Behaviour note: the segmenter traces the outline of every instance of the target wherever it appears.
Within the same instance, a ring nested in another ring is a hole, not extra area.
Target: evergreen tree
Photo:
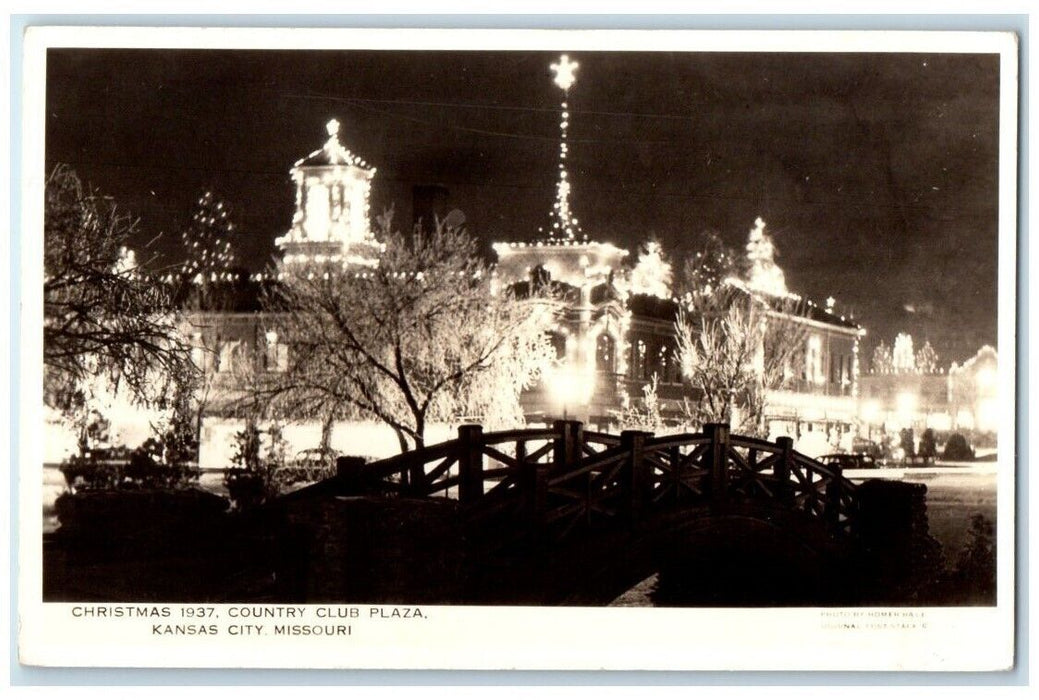
[[[894,370],[893,357],[891,347],[887,345],[884,341],[881,341],[874,349],[872,357],[872,374],[891,374]]]
[[[712,294],[714,290],[718,289],[726,279],[740,276],[741,255],[725,244],[717,233],[708,231],[702,235],[698,249],[684,261],[678,288],[679,296],[689,299]]]
[[[939,358],[929,341],[925,341],[924,345],[917,351],[915,361],[917,371],[924,374],[934,374],[938,372],[939,366]]]
[[[892,359],[893,371],[899,373],[910,373],[916,371],[916,357],[914,352],[912,336],[907,333],[899,333],[896,338],[892,352]]]
[[[755,221],[755,226],[748,235],[748,241],[745,247],[746,253],[746,278],[747,286],[757,291],[776,296],[782,296],[787,294],[784,271],[774,262],[778,254],[772,235],[765,232],[766,224],[762,218],[758,217]]]
[[[235,261],[232,243],[235,227],[231,220],[229,207],[211,192],[207,190],[197,201],[197,207],[188,226],[182,233],[182,242],[186,257],[183,271],[192,277],[201,276],[200,280],[210,280],[229,272]]]
[[[672,279],[672,266],[664,254],[660,242],[654,239],[650,239],[640,247],[638,260],[631,274],[631,292],[667,299],[671,297]]]

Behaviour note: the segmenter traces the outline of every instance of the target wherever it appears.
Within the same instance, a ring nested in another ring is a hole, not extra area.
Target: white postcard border
[[[1013,664],[1014,584],[1013,580],[1015,405],[1006,401],[999,441],[998,526],[998,604],[997,608],[910,609],[922,619],[908,630],[883,624],[854,631],[828,626],[826,609],[751,610],[423,607],[421,619],[384,618],[389,606],[354,605],[364,614],[344,641],[319,638],[255,639],[155,639],[148,620],[74,617],[71,604],[42,603],[40,504],[42,500],[40,473],[24,465],[42,464],[41,397],[23,393],[20,416],[20,660],[27,664],[75,666],[527,669],[828,670],[997,670]],[[746,51],[1000,52],[1001,56],[1000,138],[999,307],[1000,384],[1006,396],[1014,396],[1016,387],[1015,326],[1017,221],[1017,49],[1014,36],[1004,33],[811,31],[441,30],[234,29],[44,27],[30,29],[25,41],[21,227],[22,325],[19,374],[22,388],[42,385],[42,364],[25,359],[42,357],[42,336],[25,330],[42,327],[42,238],[26,233],[42,230],[43,148],[45,53],[47,47],[281,48],[442,49],[507,49]],[[898,621],[900,609],[855,609],[843,611]],[[223,626],[230,625],[230,606],[216,606]],[[316,618],[319,606],[304,606]]]

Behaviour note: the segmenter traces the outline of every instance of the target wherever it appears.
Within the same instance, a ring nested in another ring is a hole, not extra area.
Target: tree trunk
[[[424,448],[425,444],[425,431],[426,423],[424,413],[415,414],[415,434],[414,438],[415,444],[414,450],[418,450]]]
[[[334,414],[330,412],[322,423],[322,430],[319,448],[322,455],[330,454],[331,449],[331,444],[332,430],[334,422]]]
[[[391,426],[397,436],[400,448],[402,454],[409,451],[409,447],[406,435],[405,434],[402,429],[396,426]]]

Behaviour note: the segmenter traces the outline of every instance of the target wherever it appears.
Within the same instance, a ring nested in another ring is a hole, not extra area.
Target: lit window
[[[329,189],[319,184],[314,184],[309,187],[306,202],[306,209],[305,230],[308,238],[312,240],[328,240],[330,212]]]
[[[657,365],[659,376],[663,381],[668,382],[670,381],[671,360],[670,355],[670,350],[666,343],[662,343],[658,348],[657,359]]]
[[[237,340],[221,342],[218,346],[216,372],[229,372],[234,369],[236,358],[241,342]]]
[[[603,372],[611,373],[615,372],[615,346],[613,338],[608,333],[603,333],[598,337],[596,347],[596,369]]]
[[[821,338],[817,335],[813,335],[808,338],[806,357],[805,376],[806,380],[813,383],[820,383],[823,377],[822,368],[821,345]]]
[[[647,376],[647,345],[644,340],[640,339],[634,344],[633,351],[633,377],[644,380]]]
[[[201,333],[193,333],[191,336],[191,359],[196,368],[203,371],[205,368],[205,349],[203,345]]]
[[[268,331],[265,335],[265,343],[264,364],[265,370],[272,371],[283,372],[288,369],[288,348],[286,344],[279,342],[278,334],[274,331]]]

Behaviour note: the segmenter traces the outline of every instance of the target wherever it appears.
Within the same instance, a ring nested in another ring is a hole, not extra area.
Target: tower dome
[[[291,230],[274,241],[283,254],[282,265],[342,260],[345,264],[375,266],[380,246],[371,232],[369,213],[370,186],[376,170],[341,144],[339,137],[340,121],[333,119],[326,124],[328,138],[323,146],[296,162],[289,173],[296,185],[296,207]]]

